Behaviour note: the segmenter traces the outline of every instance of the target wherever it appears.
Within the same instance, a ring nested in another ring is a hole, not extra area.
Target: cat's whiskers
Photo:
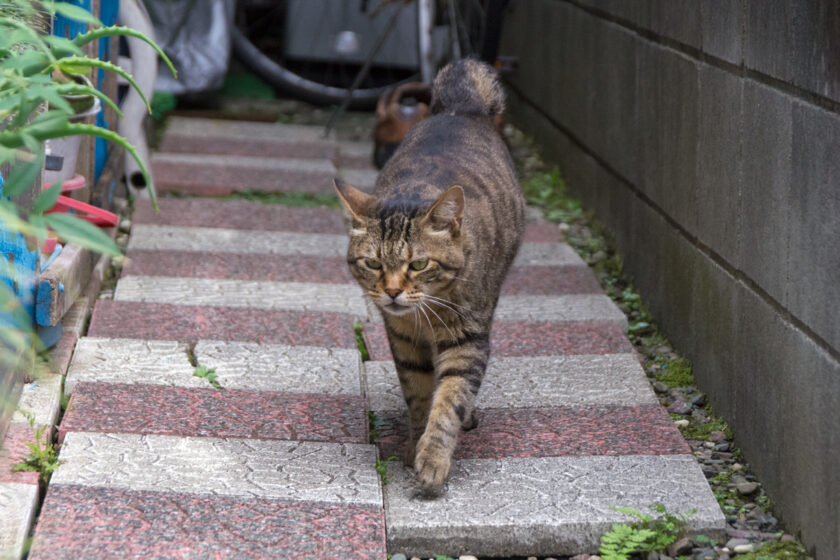
[[[417,309],[421,311],[425,317],[429,325],[432,336],[434,336],[434,329],[431,323],[430,319],[428,315],[423,308],[422,303],[422,302],[419,303],[421,304],[417,306]]]
[[[457,304],[451,301],[437,296],[433,296],[426,294],[425,297],[433,302],[446,307],[463,318],[465,318],[463,314],[451,307],[449,307],[450,305],[464,310],[465,311],[470,313],[471,309],[467,307]]]
[[[455,334],[441,317],[429,306],[423,302],[419,302],[421,306],[427,309],[438,318],[438,319],[450,334],[453,340],[457,341],[458,337]]]
[[[463,314],[451,307],[441,302],[430,300],[429,302],[430,304],[434,304],[442,307],[446,309],[455,314],[463,319],[467,319],[466,318]]]

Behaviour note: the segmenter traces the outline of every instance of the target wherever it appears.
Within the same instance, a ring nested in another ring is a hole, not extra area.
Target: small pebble
[[[744,466],[739,463],[736,463],[732,465],[731,470],[734,471],[738,472],[742,470],[743,470]]]
[[[693,556],[694,560],[714,560],[718,557],[713,549],[706,548],[695,551]]]
[[[687,537],[683,537],[672,544],[668,547],[668,551],[671,555],[676,556],[680,556],[685,555],[690,553],[694,545],[693,540]]]
[[[689,404],[682,400],[678,399],[668,407],[668,411],[673,413],[680,414],[688,414],[692,412],[692,408]]]
[[[749,540],[741,538],[731,538],[726,544],[726,548],[734,551],[735,547],[747,544],[747,545],[751,544]]]
[[[469,555],[463,555],[459,557],[459,560],[478,560],[475,556]]]
[[[788,534],[784,534],[780,540],[783,542],[787,542],[794,541],[797,539],[792,535]]]
[[[751,494],[757,490],[758,486],[755,482],[745,482],[744,483],[740,483],[736,485],[736,489],[740,494],[745,496]]]
[[[659,381],[654,381],[651,385],[657,393],[663,394],[668,392],[668,386],[663,383]]]
[[[713,442],[718,442],[722,441],[726,439],[726,434],[722,431],[716,430],[711,432],[709,436],[709,440]]]
[[[118,227],[120,232],[127,233],[130,231],[131,227],[131,220],[128,218],[123,218],[119,220],[119,225]]]
[[[397,553],[391,556],[391,560],[406,560],[406,558],[405,554],[399,553]]]
[[[689,420],[685,419],[682,419],[674,421],[674,424],[679,427],[685,427],[689,425]]]
[[[690,403],[695,406],[699,407],[703,407],[706,403],[707,402],[707,398],[705,394],[701,393],[691,399]]]
[[[756,549],[753,543],[748,543],[746,544],[741,544],[737,546],[733,547],[733,551],[737,554],[744,554],[752,552]]]

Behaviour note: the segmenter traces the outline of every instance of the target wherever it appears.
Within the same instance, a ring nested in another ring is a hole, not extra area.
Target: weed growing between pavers
[[[25,442],[30,451],[21,461],[13,466],[13,472],[39,472],[39,480],[42,490],[46,487],[53,472],[58,468],[61,463],[58,459],[58,453],[52,441],[49,441],[47,434],[50,426],[45,424],[39,428],[35,428],[35,415],[28,411],[18,410],[24,415],[33,431],[35,442]]]
[[[776,527],[777,521],[770,513],[773,505],[762,487],[748,471],[748,466],[732,441],[732,433],[723,419],[717,417],[703,394],[696,389],[690,362],[676,353],[665,335],[657,326],[638,292],[624,270],[622,257],[617,253],[609,231],[581,206],[580,202],[570,197],[558,169],[547,170],[532,142],[512,126],[507,126],[505,131],[527,200],[532,205],[539,207],[547,219],[556,223],[564,238],[591,268],[605,292],[627,316],[629,338],[644,359],[645,370],[663,405],[673,409],[671,414],[700,462],[711,459],[702,468],[734,534],[748,533],[755,542],[791,537],[780,532],[768,533]],[[747,519],[760,520],[761,524],[743,529]],[[751,482],[757,483],[754,491],[744,493],[744,485]],[[717,470],[724,470],[728,476],[718,476]],[[766,556],[771,560],[780,557]]]
[[[363,362],[371,360],[366,344],[364,337],[364,330],[362,322],[360,320],[356,320],[353,324],[354,334],[355,340]]]
[[[333,194],[303,193],[295,192],[272,192],[246,190],[242,191],[236,191],[224,198],[245,200],[265,204],[276,204],[295,207],[326,207],[336,209],[341,208],[340,202],[337,196]]]
[[[392,461],[398,458],[395,456],[391,456],[383,460],[379,459],[376,460],[375,468],[380,478],[383,485],[387,485],[387,464]]]
[[[203,365],[199,365],[195,367],[193,372],[193,376],[204,379],[210,383],[214,388],[219,389],[223,388],[217,380],[216,368],[209,368]]]
[[[383,426],[385,422],[383,418],[379,417],[374,411],[368,411],[369,435],[369,443],[373,444],[377,441],[379,433],[379,429]]]
[[[684,534],[689,518],[696,513],[696,509],[683,514],[674,514],[667,512],[665,506],[659,502],[649,508],[660,515],[655,517],[633,508],[625,507],[612,507],[615,511],[636,517],[638,521],[628,524],[613,524],[611,530],[604,534],[601,539],[600,553],[604,560],[625,560],[633,554],[637,554],[645,552],[664,552]]]

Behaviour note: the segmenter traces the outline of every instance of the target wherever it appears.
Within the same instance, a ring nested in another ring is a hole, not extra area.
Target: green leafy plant
[[[379,475],[383,485],[385,485],[388,483],[387,478],[387,464],[398,458],[395,456],[391,456],[383,460],[377,459],[375,466],[376,471]]]
[[[363,324],[359,319],[353,322],[354,334],[358,349],[361,355],[362,361],[369,361],[370,357],[369,352],[366,345],[363,334]]]
[[[659,515],[655,517],[630,507],[613,507],[614,510],[637,518],[632,524],[614,524],[610,530],[602,536],[600,552],[604,560],[627,560],[632,554],[651,551],[663,551],[683,535],[685,530],[688,520],[697,510],[691,510],[684,514],[675,515],[668,512],[662,503],[651,504],[650,509]]]
[[[652,531],[647,529],[637,529],[631,526],[626,525],[614,524],[611,530],[603,535],[601,539],[600,554],[604,560],[627,560],[632,554],[647,550],[645,543],[656,534]]]
[[[203,365],[199,365],[194,368],[193,376],[201,378],[207,380],[213,387],[217,389],[221,389],[222,387],[220,383],[217,380],[216,368],[209,368]]]
[[[27,419],[35,437],[35,442],[25,442],[30,451],[21,462],[18,463],[13,466],[13,472],[32,471],[39,473],[39,482],[44,485],[47,484],[53,472],[59,467],[61,463],[58,459],[58,454],[51,441],[48,440],[47,431],[50,426],[44,425],[36,428],[35,423],[35,417],[31,412],[19,410]]]
[[[765,543],[756,551],[742,555],[738,555],[738,560],[814,560],[800,543],[792,541],[785,542]]]
[[[380,417],[373,411],[368,411],[369,433],[369,442],[373,444],[377,440],[380,428],[384,425],[384,419]]]
[[[0,205],[0,231],[24,236],[31,249],[46,238],[49,228],[65,240],[95,251],[114,256],[120,254],[117,245],[96,226],[69,214],[46,214],[60,195],[60,183],[39,194],[30,208],[22,208],[15,201],[33,186],[43,169],[45,159],[43,142],[50,139],[79,135],[100,137],[118,144],[137,160],[149,186],[150,199],[156,204],[155,190],[146,166],[133,146],[116,133],[96,126],[71,121],[77,110],[73,96],[97,97],[121,116],[119,109],[109,98],[91,86],[85,77],[88,72],[102,70],[113,72],[123,77],[136,89],[133,78],[120,68],[110,63],[87,57],[82,50],[86,45],[105,37],[118,36],[135,37],[150,44],[175,73],[172,63],[152,40],[136,30],[117,26],[103,27],[100,21],[85,9],[68,3],[45,0],[8,0],[0,4],[0,164],[10,168],[4,175]],[[40,348],[30,320],[10,285],[0,281],[0,343],[10,350],[0,353],[0,368],[14,370],[33,360],[33,347]],[[47,34],[49,19],[56,13],[89,25],[92,29],[72,39]],[[0,262],[0,278],[13,278],[13,271],[3,258]]]

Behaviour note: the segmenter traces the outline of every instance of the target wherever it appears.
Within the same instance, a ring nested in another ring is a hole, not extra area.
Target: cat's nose
[[[402,293],[402,289],[386,289],[384,290],[391,298],[395,299]]]

